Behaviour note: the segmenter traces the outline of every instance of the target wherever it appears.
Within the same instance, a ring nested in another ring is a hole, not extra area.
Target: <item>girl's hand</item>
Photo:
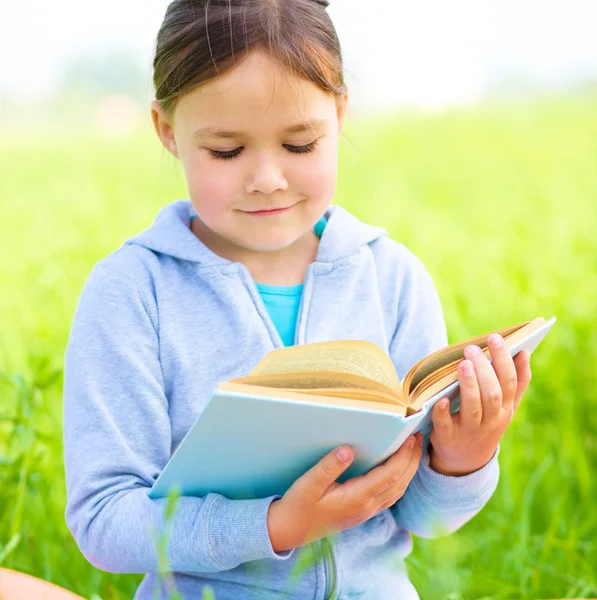
[[[277,552],[292,549],[359,524],[392,505],[401,498],[418,468],[422,453],[423,435],[418,434],[409,437],[401,447],[384,463],[372,469],[364,475],[352,478],[341,484],[335,481],[351,464],[355,454],[349,446],[343,446],[329,453],[316,465],[298,479],[282,498],[271,503],[267,519],[268,530],[273,549]]]
[[[483,467],[490,461],[514,415],[531,379],[529,352],[521,351],[513,361],[500,334],[492,334],[488,339],[488,345],[492,359],[492,364],[477,346],[468,346],[464,352],[465,359],[459,364],[458,375],[460,386],[461,404],[458,412],[450,415],[448,399],[442,399],[435,404],[432,413],[433,427],[430,437],[430,465],[433,470],[446,475],[461,476],[469,474]]]

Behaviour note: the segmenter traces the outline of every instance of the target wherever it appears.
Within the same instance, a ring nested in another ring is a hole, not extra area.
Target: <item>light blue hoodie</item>
[[[147,574],[135,598],[150,600],[157,575],[156,531],[163,530],[165,500],[150,500],[146,494],[170,456],[204,407],[217,383],[247,373],[270,350],[284,346],[246,267],[217,256],[201,243],[190,230],[191,202],[178,201],[163,208],[153,226],[95,265],[78,303],[65,358],[64,403],[64,440],[68,500],[66,520],[85,558],[103,571]],[[483,469],[462,478],[443,476],[430,469],[426,443],[421,465],[402,499],[369,520],[324,541],[279,554],[273,552],[267,529],[267,513],[271,498],[235,502],[217,494],[180,498],[169,540],[169,564],[178,590],[185,599],[200,598],[208,585],[218,600],[273,599],[417,599],[417,594],[408,579],[403,560],[412,549],[411,533],[425,538],[456,530],[486,505],[498,482],[497,453]],[[423,264],[402,245],[390,239],[382,228],[366,225],[336,204],[326,211],[328,219],[315,262],[308,267],[296,332],[295,344],[337,339],[368,339],[389,353],[400,377],[422,357],[447,344],[440,302]],[[290,575],[306,563],[301,576],[293,585]]]

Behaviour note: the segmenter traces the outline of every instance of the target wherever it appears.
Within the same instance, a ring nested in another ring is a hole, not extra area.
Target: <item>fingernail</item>
[[[481,349],[477,346],[473,345],[466,347],[465,352],[466,356],[471,357],[481,353]]]
[[[474,369],[473,364],[468,360],[466,360],[461,363],[462,364],[461,368],[463,373],[468,376],[472,375],[474,371]]]
[[[414,447],[416,441],[414,436],[410,436],[408,442],[409,447],[412,448]]]
[[[488,338],[488,343],[497,348],[503,345],[503,339],[501,335],[497,334],[491,334]]]
[[[440,401],[440,409],[442,410],[446,410],[448,407],[449,403],[448,399],[445,399],[445,398]]]
[[[340,447],[336,452],[336,454],[341,461],[344,462],[348,461],[350,457],[350,453],[348,449],[344,447]]]
[[[424,437],[421,433],[419,440],[420,445],[423,446],[424,441]]]

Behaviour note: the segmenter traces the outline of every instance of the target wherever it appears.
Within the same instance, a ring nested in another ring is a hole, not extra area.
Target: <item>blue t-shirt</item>
[[[294,345],[295,336],[295,332],[303,289],[303,284],[292,286],[278,286],[256,283],[257,288],[272,320],[278,331],[285,346],[289,346]],[[317,236],[321,238],[327,222],[325,215],[314,225],[314,231]],[[192,215],[191,221],[196,216]]]
[[[276,327],[285,346],[289,346],[294,345],[296,325],[298,317],[298,313],[303,290],[303,284],[292,286],[278,286],[256,283],[257,288],[272,320]]]

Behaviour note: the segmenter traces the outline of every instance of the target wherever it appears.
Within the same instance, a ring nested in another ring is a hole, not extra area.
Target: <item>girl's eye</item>
[[[208,149],[210,154],[213,158],[226,160],[227,159],[231,159],[239,155],[243,149],[243,147],[241,147],[228,151],[219,151]]]
[[[312,151],[315,147],[319,140],[319,138],[308,144],[301,146],[283,145],[286,149],[293,153],[307,153]]]
[[[215,159],[228,160],[234,158],[240,154],[245,147],[240,147],[235,149],[227,151],[218,151],[210,149],[209,150],[210,155]],[[319,141],[319,138],[308,144],[300,146],[296,146],[285,144],[284,146],[289,152],[298,154],[312,152]]]

